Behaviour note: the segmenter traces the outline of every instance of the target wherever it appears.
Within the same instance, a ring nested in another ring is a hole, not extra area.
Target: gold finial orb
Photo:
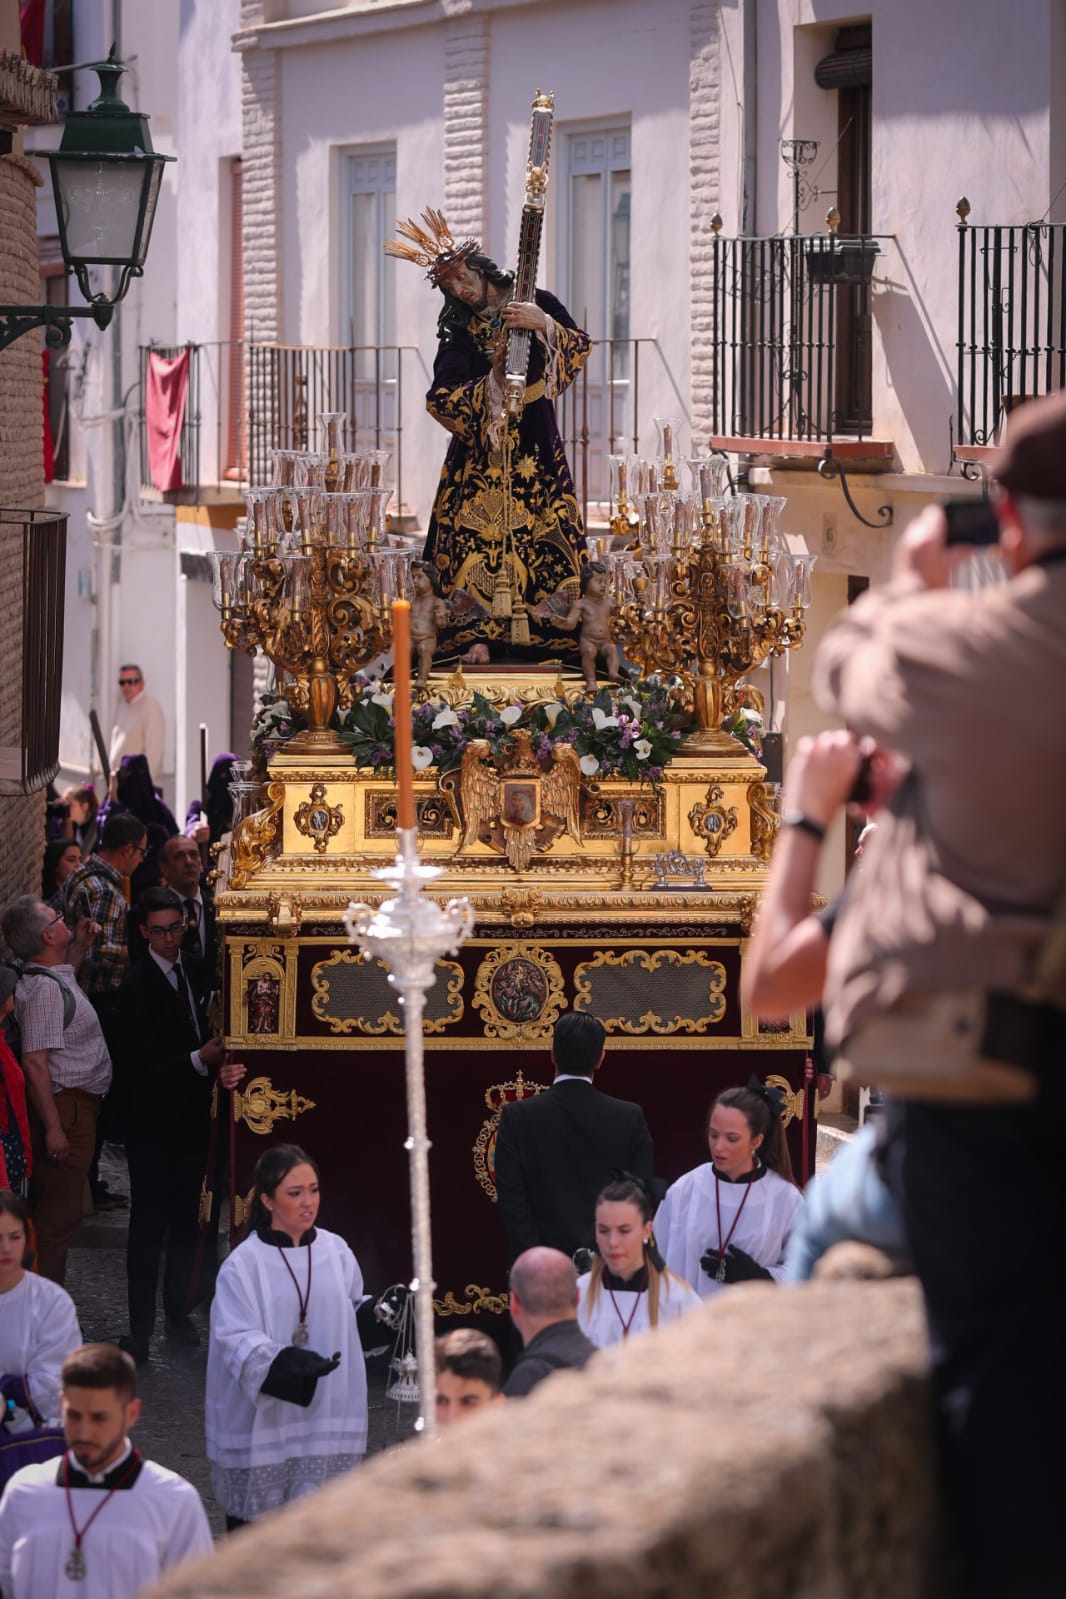
[[[716,237],[719,234],[723,225],[723,220],[721,214],[716,211],[712,216],[710,220],[710,226]]]
[[[836,234],[841,219],[839,211],[834,205],[827,213],[826,218],[826,222],[828,229],[831,234]]]
[[[961,225],[965,226],[971,211],[971,206],[967,197],[963,196],[958,201],[955,209],[960,221]]]

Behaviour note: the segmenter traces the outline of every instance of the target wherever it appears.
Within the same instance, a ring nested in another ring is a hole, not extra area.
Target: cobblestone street
[[[224,1519],[212,1496],[209,1469],[204,1453],[204,1393],[207,1358],[208,1307],[199,1307],[192,1316],[204,1339],[198,1350],[174,1344],[164,1337],[161,1305],[149,1363],[139,1369],[139,1390],[145,1406],[134,1439],[146,1455],[187,1478],[199,1489],[216,1537],[224,1532]],[[85,1341],[114,1340],[127,1332],[125,1253],[128,1211],[124,1209],[90,1214],[84,1220],[70,1251],[66,1287],[74,1298]],[[411,1434],[418,1407],[389,1400],[385,1397],[392,1334],[381,1328],[383,1351],[367,1360],[370,1405],[368,1453],[394,1445]],[[129,1194],[124,1160],[107,1146],[100,1169],[112,1192]]]

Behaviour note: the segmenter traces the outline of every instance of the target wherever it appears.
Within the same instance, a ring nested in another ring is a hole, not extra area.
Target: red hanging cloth
[[[185,349],[175,358],[166,358],[154,352],[149,353],[145,397],[145,414],[151,479],[154,486],[162,492],[182,488],[180,448],[189,374],[189,350]]]
[[[21,0],[20,11],[21,44],[24,56],[33,65],[42,67],[44,31],[46,16],[47,0]]]

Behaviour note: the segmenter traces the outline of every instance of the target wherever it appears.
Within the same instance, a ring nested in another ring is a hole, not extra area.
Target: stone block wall
[[[913,1280],[817,1284],[786,1290],[764,1285],[741,1285],[677,1324],[597,1356],[584,1373],[556,1373],[527,1400],[510,1402],[433,1438],[404,1444],[256,1528],[229,1538],[215,1557],[177,1572],[155,1591],[159,1599],[327,1599],[350,1594],[363,1599],[735,1599],[930,1599],[939,1592],[932,1438],[922,1311]]]
[[[41,333],[29,332],[0,353],[0,507],[16,509],[41,507],[44,499],[43,460],[43,386]],[[17,154],[0,156],[0,303],[35,306],[40,300],[36,229],[36,188],[40,180],[33,164]],[[21,531],[3,530],[0,534],[0,637],[4,665],[0,675],[0,745],[18,743],[21,729],[22,671],[22,578]],[[44,833],[44,794],[0,798],[0,908],[21,893],[39,891]]]

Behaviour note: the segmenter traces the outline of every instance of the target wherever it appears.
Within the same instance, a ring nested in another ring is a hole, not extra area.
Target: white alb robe
[[[628,1337],[652,1331],[649,1320],[647,1292],[613,1289],[613,1303],[611,1293],[602,1282],[595,1304],[590,1308],[588,1291],[592,1276],[590,1272],[579,1278],[578,1322],[586,1337],[600,1349],[624,1340],[624,1326],[628,1325]],[[700,1305],[700,1299],[686,1281],[664,1275],[660,1284],[657,1327],[661,1327]]]
[[[134,1599],[152,1589],[165,1571],[193,1557],[210,1553],[214,1546],[205,1510],[196,1489],[183,1478],[151,1461],[145,1461],[132,1487],[115,1491],[85,1535],[82,1545],[86,1574],[81,1580],[68,1577],[64,1568],[74,1543],[64,1488],[57,1479],[63,1461],[54,1459],[23,1468],[12,1477],[0,1502],[0,1591],[6,1599]],[[101,1505],[107,1490],[75,1486],[70,1491],[74,1518],[80,1530]]]
[[[60,1369],[66,1357],[83,1343],[73,1300],[62,1287],[28,1270],[14,1288],[0,1295],[0,1374],[25,1377],[30,1398],[48,1426],[60,1424]]]
[[[716,1281],[701,1269],[700,1259],[708,1249],[719,1250],[718,1207],[721,1215],[721,1245],[727,1240],[769,1270],[775,1281],[782,1279],[785,1250],[794,1217],[803,1197],[798,1189],[770,1169],[754,1183],[719,1181],[710,1161],[682,1176],[670,1187],[655,1216],[655,1239],[668,1268],[691,1284],[701,1298],[706,1299],[730,1285]],[[730,1237],[742,1203],[744,1208]]]
[[[340,1367],[318,1381],[311,1405],[305,1408],[261,1393],[262,1384],[281,1349],[292,1342],[299,1319],[299,1297],[282,1257],[283,1252],[303,1294],[307,1279],[307,1246],[282,1249],[252,1234],[228,1256],[219,1272],[211,1310],[206,1395],[206,1442],[216,1500],[228,1515],[251,1520],[309,1492],[356,1464],[365,1451],[367,1430],[367,1381],[354,1311],[364,1298],[361,1270],[353,1253],[341,1237],[318,1228],[312,1246],[312,1285],[307,1317],[310,1349],[327,1357],[340,1351]]]

